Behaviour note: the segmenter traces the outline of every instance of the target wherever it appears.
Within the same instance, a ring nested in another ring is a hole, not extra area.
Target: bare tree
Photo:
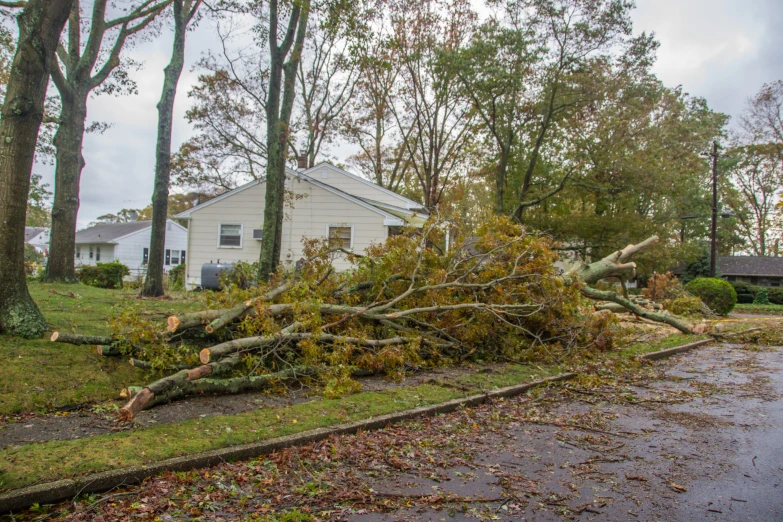
[[[52,213],[53,220],[49,259],[47,265],[46,279],[50,281],[74,281],[74,257],[76,222],[79,205],[80,178],[85,162],[82,152],[84,134],[89,130],[86,124],[88,96],[93,92],[120,93],[136,89],[121,61],[121,53],[129,38],[143,30],[170,4],[172,0],[137,0],[126,13],[113,18],[107,18],[108,0],[94,0],[89,21],[82,19],[82,0],[76,0],[71,7],[66,40],[57,47],[58,62],[51,67],[51,77],[60,95],[61,107],[54,143],[56,150],[55,195]]]
[[[175,97],[179,80],[184,65],[186,33],[203,0],[173,0],[174,40],[170,62],[164,71],[164,82],[158,108],[158,132],[157,136],[155,180],[152,201],[152,222],[148,265],[144,283],[140,295],[156,297],[164,295],[163,276],[166,228],[168,216],[168,207],[171,161],[171,140]]]
[[[7,82],[7,87],[0,120],[0,182],[0,293],[0,332],[28,337],[40,336],[47,328],[46,321],[28,292],[24,267],[24,237],[26,206],[37,139],[44,112],[44,105],[50,69],[54,58],[60,34],[65,24],[73,0],[29,0],[17,18],[19,35]],[[10,2],[4,2],[3,6],[9,7]]]

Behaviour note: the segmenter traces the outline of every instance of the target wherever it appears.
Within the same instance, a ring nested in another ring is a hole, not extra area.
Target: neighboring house
[[[718,256],[716,266],[717,270],[723,278],[730,282],[746,282],[755,285],[777,287],[783,286],[783,257],[734,256]]]
[[[146,271],[146,266],[148,261],[152,221],[131,221],[122,223],[101,223],[76,233],[76,241],[75,260],[78,265],[93,265],[98,262],[105,263],[117,260],[129,267],[132,275],[138,275]],[[165,246],[165,271],[186,261],[187,229],[169,219],[167,223]]]
[[[381,243],[407,223],[420,227],[428,217],[427,211],[415,202],[328,163],[323,163],[301,172],[287,171],[286,188],[293,195],[286,206],[281,249],[281,262],[286,266],[290,266],[303,257],[302,238],[336,237],[341,240],[344,248],[360,253],[373,243]],[[237,261],[254,262],[259,259],[263,225],[265,194],[265,180],[256,180],[176,215],[175,218],[188,220],[188,244],[187,284],[190,289],[201,284],[201,267],[207,263],[231,263]],[[350,265],[339,255],[334,262],[336,269],[346,269]]]
[[[25,243],[29,244],[37,250],[45,255],[48,255],[50,237],[50,229],[45,227],[25,227]]]

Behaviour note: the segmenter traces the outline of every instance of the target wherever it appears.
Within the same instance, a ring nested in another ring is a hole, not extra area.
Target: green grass
[[[699,340],[711,338],[705,334],[697,335],[675,334],[654,341],[637,343],[621,348],[620,353],[627,356],[634,356],[657,351],[678,346]]]
[[[511,384],[526,382],[556,374],[555,369],[541,369],[520,365],[510,365],[493,373],[482,373],[456,379],[445,385],[430,383],[375,392],[360,393],[340,399],[317,400],[292,406],[260,409],[236,415],[194,419],[125,432],[96,436],[79,440],[53,441],[7,448],[0,451],[0,490],[9,490],[47,481],[105,470],[145,464],[177,456],[263,440],[313,429],[439,403]],[[461,384],[458,388],[447,384]]]
[[[767,305],[747,304],[737,304],[733,310],[733,313],[761,315],[783,315],[783,305],[771,304]]]
[[[0,382],[0,415],[47,410],[55,407],[101,401],[116,397],[120,389],[130,384],[142,384],[145,380],[145,373],[131,367],[124,358],[106,358],[98,356],[93,346],[77,346],[50,342],[47,335],[44,339],[28,340],[0,335],[0,367],[2,371]],[[84,334],[109,334],[107,321],[119,306],[130,306],[153,312],[162,312],[161,321],[167,314],[199,308],[198,300],[135,300],[136,292],[131,290],[105,290],[78,284],[45,284],[30,282],[30,293],[41,309],[52,330]]]

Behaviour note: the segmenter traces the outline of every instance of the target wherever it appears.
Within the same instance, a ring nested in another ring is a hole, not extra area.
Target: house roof
[[[386,204],[353,195],[331,185],[319,181],[302,172],[297,172],[286,168],[286,173],[293,179],[298,179],[319,187],[327,191],[349,200],[356,204],[369,209],[385,217],[392,225],[403,224],[402,221],[419,226],[428,216],[422,212],[417,212],[413,210]],[[192,213],[247,189],[265,182],[266,181],[262,179],[252,181],[225,193],[206,202],[186,210],[174,216],[176,218],[189,218]]]
[[[375,189],[380,192],[394,197],[404,204],[405,208],[410,210],[415,209],[421,211],[425,210],[422,205],[399,194],[364,178],[334,165],[329,162],[321,162],[313,167],[304,171],[303,172],[309,176],[310,173],[326,166],[349,177]]]
[[[151,227],[152,221],[131,221],[122,223],[101,223],[83,230],[76,233],[76,238],[75,243],[112,243],[123,237]]]
[[[724,276],[746,276],[769,277],[783,277],[783,257],[736,256],[718,256],[717,261],[717,269],[720,274]]]
[[[25,243],[31,240],[43,232],[49,230],[45,227],[25,227]]]

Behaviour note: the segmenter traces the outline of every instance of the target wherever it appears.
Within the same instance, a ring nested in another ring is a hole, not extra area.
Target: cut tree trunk
[[[674,316],[667,314],[649,311],[643,308],[614,292],[597,290],[585,285],[581,291],[586,297],[597,300],[609,301],[620,305],[635,314],[649,320],[670,325],[686,334],[693,334],[692,329]]]
[[[46,321],[28,292],[24,263],[24,235],[26,215],[26,205],[37,139],[44,112],[44,102],[49,79],[49,72],[61,34],[74,0],[29,0],[18,18],[19,35],[7,83],[0,121],[0,282],[0,332],[30,338],[41,336],[47,329]]]
[[[111,345],[115,340],[109,336],[96,336],[73,334],[54,332],[49,341],[67,343],[77,345],[83,345],[87,344],[96,345]]]

